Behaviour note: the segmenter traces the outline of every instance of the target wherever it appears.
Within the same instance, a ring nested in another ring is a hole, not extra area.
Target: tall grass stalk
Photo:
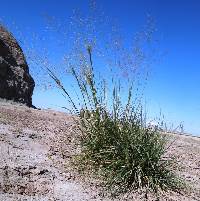
[[[108,102],[106,95],[108,91],[106,87],[106,82],[102,77],[100,88],[97,82],[92,59],[92,49],[89,45],[87,49],[88,57],[88,65],[84,70],[82,76],[79,76],[75,68],[71,67],[71,72],[80,90],[82,103],[83,107],[81,109],[76,106],[73,99],[53,73],[49,70],[51,76],[67,96],[72,106],[73,110],[79,117],[80,128],[82,135],[82,145],[81,162],[87,167],[91,167],[96,172],[100,172],[109,186],[117,192],[121,192],[125,190],[145,188],[157,193],[159,189],[165,190],[168,189],[176,190],[180,188],[180,180],[174,175],[173,168],[174,161],[169,158],[165,158],[167,140],[165,135],[161,134],[157,128],[149,128],[146,124],[145,115],[141,104],[136,104],[133,99],[133,87],[131,83],[127,91],[127,101],[125,105],[120,96],[121,88],[121,83],[113,78],[112,93],[112,101]]]

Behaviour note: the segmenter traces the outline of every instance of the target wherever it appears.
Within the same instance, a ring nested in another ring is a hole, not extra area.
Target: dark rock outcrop
[[[22,50],[15,38],[2,26],[0,24],[0,97],[6,99],[11,100],[25,104],[31,107],[32,105],[32,96],[35,83],[33,79],[29,73],[29,68],[26,61]]]

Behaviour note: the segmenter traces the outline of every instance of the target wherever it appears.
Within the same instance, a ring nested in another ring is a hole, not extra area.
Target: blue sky
[[[159,115],[159,111],[161,110],[167,121],[174,123],[174,126],[184,121],[185,130],[190,133],[200,136],[200,56],[200,1],[198,0],[112,0],[97,0],[97,4],[108,18],[116,20],[122,31],[127,34],[137,31],[145,24],[147,14],[151,15],[155,22],[156,30],[156,37],[159,41],[157,47],[164,55],[160,61],[152,65],[151,70],[151,74],[145,92],[145,97],[147,104],[147,110],[152,117]],[[45,37],[49,34],[44,31],[45,24],[44,13],[64,20],[69,24],[69,18],[72,14],[73,9],[79,8],[87,14],[87,0],[30,0],[6,1],[0,0],[1,6],[1,10],[0,17],[8,26],[17,38],[16,24],[23,35],[27,37],[28,41],[31,40],[31,34],[36,33],[41,37]],[[39,107],[54,108],[59,109],[60,106],[65,106],[67,101],[55,90],[42,91],[41,89],[36,87],[33,98],[33,104]],[[46,42],[43,43],[52,50],[54,49],[53,44]],[[57,55],[52,53],[56,59]]]

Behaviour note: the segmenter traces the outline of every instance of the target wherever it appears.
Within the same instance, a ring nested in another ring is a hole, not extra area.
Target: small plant
[[[81,93],[80,105],[82,103],[83,107],[76,106],[74,100],[66,90],[56,76],[49,70],[50,76],[55,80],[59,87],[63,90],[72,106],[73,110],[79,117],[80,121],[78,121],[80,130],[82,134],[82,144],[81,163],[85,165],[85,168],[91,167],[93,171],[102,174],[108,185],[113,187],[114,191],[118,193],[126,191],[130,189],[138,189],[143,188],[151,190],[156,193],[159,189],[166,190],[166,189],[177,190],[181,188],[180,181],[173,172],[174,161],[169,158],[165,158],[167,139],[165,135],[160,133],[158,127],[152,128],[148,127],[145,118],[141,104],[137,104],[133,99],[133,87],[130,83],[126,105],[120,96],[121,86],[120,80],[116,80],[112,78],[112,87],[111,100],[107,100],[106,95],[108,91],[106,88],[106,83],[104,79],[100,79],[98,83],[96,77],[93,65],[92,56],[92,49],[89,45],[87,49],[88,57],[88,65],[83,69],[83,73],[80,77],[78,73],[72,66],[71,72],[76,81]]]

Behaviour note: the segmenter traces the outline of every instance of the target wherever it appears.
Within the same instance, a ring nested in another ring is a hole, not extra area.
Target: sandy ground
[[[98,186],[98,182],[89,177],[83,180],[74,169],[71,165],[71,160],[80,150],[79,141],[76,132],[77,127],[74,123],[73,118],[67,114],[51,110],[43,110],[33,109],[17,104],[10,103],[0,100],[0,201],[23,201],[27,200],[50,201],[74,201],[97,200],[112,200],[106,196],[102,197],[101,189]],[[167,192],[163,193],[159,200],[163,200],[173,201],[177,200],[182,201],[200,201],[200,138],[182,135],[173,134],[169,134],[173,143],[169,150],[169,155],[175,155],[179,163],[180,167],[177,173],[183,177],[191,185],[190,189],[183,193]],[[144,200],[144,194],[138,192],[136,193],[131,192],[113,200],[133,200],[137,201]],[[149,200],[156,200],[152,197],[150,197]]]

